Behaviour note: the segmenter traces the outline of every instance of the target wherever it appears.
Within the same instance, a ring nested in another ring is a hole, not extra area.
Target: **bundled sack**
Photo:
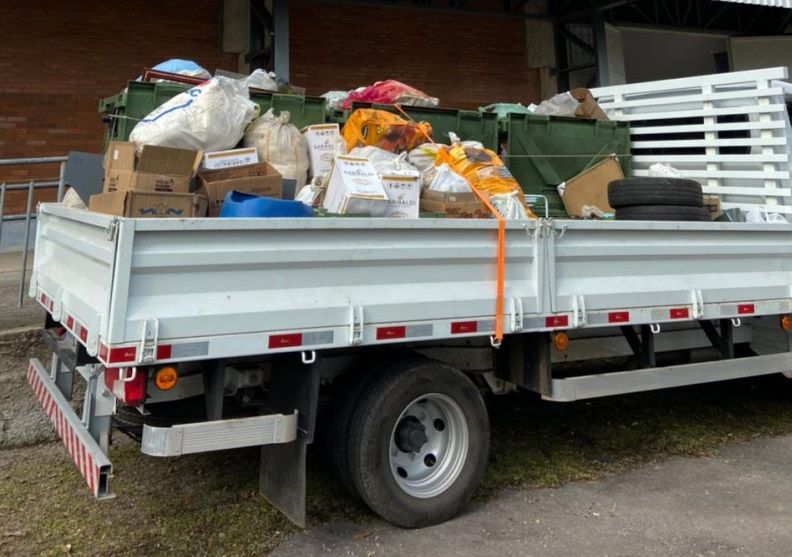
[[[525,203],[522,189],[503,162],[493,151],[484,148],[466,147],[458,145],[449,148],[442,148],[438,151],[437,160],[438,165],[445,163],[449,165],[451,169],[466,179],[469,185],[490,196],[516,193],[516,199],[524,206],[528,218],[536,218]]]
[[[387,80],[376,82],[370,86],[350,92],[342,104],[343,110],[349,110],[354,102],[360,102],[386,104],[399,104],[411,106],[434,107],[438,106],[439,100],[401,82],[394,80]]]
[[[308,145],[305,138],[295,126],[289,123],[290,113],[284,110],[277,118],[271,108],[250,126],[244,136],[244,147],[256,147],[260,159],[268,162],[286,179],[295,180],[297,184],[306,184],[309,166],[308,153]]]
[[[235,147],[243,135],[245,129],[258,113],[258,105],[250,101],[247,85],[237,80],[220,76],[213,78],[174,97],[156,109],[139,122],[131,132],[129,140],[135,143],[140,150],[144,144],[193,150],[220,151]]]
[[[432,130],[431,125],[425,122],[417,123],[410,122],[390,112],[373,109],[358,109],[352,113],[343,128],[342,135],[346,142],[348,151],[358,147],[372,145],[394,153],[411,150],[431,136]]]

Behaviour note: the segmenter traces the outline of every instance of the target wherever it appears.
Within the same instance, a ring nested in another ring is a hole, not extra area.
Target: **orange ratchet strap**
[[[505,219],[492,205],[487,197],[477,188],[468,182],[472,191],[498,221],[498,238],[496,254],[497,262],[495,325],[494,345],[499,345],[503,339],[503,307],[505,272]],[[416,121],[397,104],[392,105],[406,118],[415,125]],[[431,144],[437,145],[430,136],[425,133],[419,126],[417,128]]]

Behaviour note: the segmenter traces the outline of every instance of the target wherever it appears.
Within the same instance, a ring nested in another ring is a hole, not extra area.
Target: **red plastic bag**
[[[359,92],[352,91],[343,103],[343,110],[349,110],[354,102],[361,102],[385,104],[401,104],[411,106],[424,106],[433,107],[439,104],[438,98],[431,97],[420,91],[410,86],[395,80],[387,80],[383,81],[379,81]]]

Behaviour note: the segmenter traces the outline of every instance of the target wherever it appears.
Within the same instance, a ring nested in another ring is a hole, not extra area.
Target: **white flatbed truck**
[[[46,334],[54,350],[51,364],[31,359],[27,378],[95,497],[112,497],[111,433],[115,427],[138,434],[142,453],[162,457],[250,446],[261,446],[261,493],[297,524],[305,525],[305,447],[313,441],[321,406],[328,453],[343,483],[377,513],[396,524],[413,528],[448,520],[464,505],[486,470],[490,429],[482,392],[535,391],[548,400],[567,401],[770,374],[792,374],[792,225],[692,222],[614,222],[551,220],[506,223],[501,342],[496,340],[496,220],[416,219],[125,219],[45,203],[40,206],[30,293],[48,312]],[[81,416],[70,405],[75,374],[88,381]],[[186,422],[171,409],[187,400],[198,401],[200,412]],[[586,362],[585,372],[569,362]]]

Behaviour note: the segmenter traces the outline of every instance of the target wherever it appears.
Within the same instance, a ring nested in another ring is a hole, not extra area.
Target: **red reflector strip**
[[[54,305],[53,300],[46,295],[46,294],[42,292],[39,298],[40,303],[48,310],[48,312],[52,313]]]
[[[622,312],[610,312],[608,315],[608,323],[624,323],[629,321],[629,311],[624,311]]]
[[[689,308],[673,308],[669,310],[669,315],[670,319],[685,319],[689,318]]]
[[[88,330],[82,326],[78,326],[79,332],[78,330],[78,335],[80,339],[83,343],[87,343]]]
[[[475,321],[465,321],[461,322],[451,322],[451,334],[456,334],[473,333],[477,332],[478,328],[478,323]]]
[[[269,338],[269,348],[273,349],[297,346],[302,345],[302,333],[291,333],[289,334],[271,335]]]
[[[156,360],[165,360],[171,358],[172,350],[172,345],[158,345],[156,352]]]
[[[107,348],[104,344],[100,344],[98,353],[99,359],[108,364],[123,363],[127,363],[134,362],[136,358],[136,346]]]
[[[72,330],[73,330],[74,326],[74,318],[71,316],[67,316],[66,325],[67,329]]]
[[[755,305],[753,304],[742,304],[738,305],[737,310],[738,314],[742,315],[755,313]]]
[[[384,340],[405,338],[406,334],[406,326],[392,326],[390,327],[381,327],[377,328],[376,335],[376,340]]]
[[[569,322],[568,316],[564,315],[559,315],[557,316],[550,316],[546,317],[545,322],[545,326],[549,328],[560,327],[567,327]]]

